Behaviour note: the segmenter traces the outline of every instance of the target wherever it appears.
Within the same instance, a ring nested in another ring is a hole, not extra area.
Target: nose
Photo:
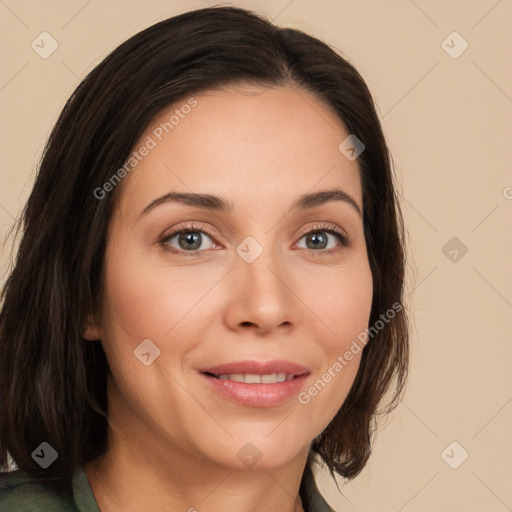
[[[229,297],[225,314],[225,320],[231,330],[251,330],[255,335],[264,336],[278,328],[283,332],[288,331],[296,326],[298,314],[301,314],[299,306],[300,302],[293,291],[293,277],[287,268],[284,259],[278,255],[278,251],[266,248],[252,261],[244,255],[243,249],[249,247],[250,251],[256,249],[250,245],[245,246],[241,244],[241,248],[235,257],[234,266],[229,275]]]

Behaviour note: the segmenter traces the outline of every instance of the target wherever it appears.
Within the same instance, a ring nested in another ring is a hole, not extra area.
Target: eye
[[[215,248],[213,237],[205,228],[201,228],[193,224],[191,224],[174,231],[164,237],[159,243],[167,250],[178,253],[189,253],[190,256],[195,255],[199,256],[204,251]],[[300,242],[304,238],[306,246],[297,246],[311,252],[319,253],[336,251],[336,238],[340,247],[349,247],[349,242],[348,237],[344,231],[335,225],[329,224],[320,224],[315,226],[300,237]],[[205,240],[210,240],[210,246],[203,247]]]
[[[298,245],[299,247],[316,252],[321,252],[324,250],[329,253],[331,249],[336,249],[336,238],[342,247],[349,247],[348,239],[345,233],[339,228],[333,225],[319,225],[321,226],[316,226],[311,230],[302,235],[301,240],[305,238],[305,247]]]
[[[198,252],[199,249],[204,250],[213,248],[212,234],[210,236],[204,228],[199,228],[192,224],[175,231],[165,236],[160,242],[162,246],[170,246],[175,252],[179,252],[183,251],[188,252]],[[208,247],[202,247],[206,237],[212,244]],[[173,243],[174,240],[178,244],[178,248]]]

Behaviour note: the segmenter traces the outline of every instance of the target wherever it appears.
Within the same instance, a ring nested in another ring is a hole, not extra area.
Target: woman
[[[323,460],[332,474],[354,479],[368,461],[377,416],[394,408],[405,385],[408,355],[408,322],[402,301],[405,263],[402,220],[393,185],[390,157],[370,93],[358,72],[329,46],[297,30],[279,28],[252,12],[230,6],[192,11],[157,23],[123,43],[88,75],[67,102],[47,144],[35,184],[20,222],[23,232],[16,262],[3,290],[0,320],[1,375],[0,458],[5,471],[11,456],[19,469],[0,476],[1,510],[63,510],[332,511],[317,490],[311,471],[315,460]],[[392,399],[381,404],[388,390]]]

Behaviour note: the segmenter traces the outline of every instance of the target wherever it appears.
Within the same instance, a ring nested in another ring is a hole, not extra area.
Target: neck
[[[206,512],[218,510],[236,510],[240,512],[255,512],[263,510],[270,512],[303,512],[302,503],[298,493],[302,473],[298,474],[283,469],[234,471],[227,468],[213,468],[189,459],[175,458],[172,464],[163,465],[155,461],[149,465],[147,458],[120,443],[115,450],[110,450],[102,457],[88,464],[84,468],[99,507],[102,512],[150,510],[181,510],[191,512]]]

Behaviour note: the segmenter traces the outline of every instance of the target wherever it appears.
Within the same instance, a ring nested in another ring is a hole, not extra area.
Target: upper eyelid
[[[318,231],[332,231],[339,235],[341,235],[348,239],[349,237],[345,229],[338,226],[331,222],[325,221],[316,221],[315,225],[307,227],[305,230],[301,231],[299,236],[301,237],[311,232]]]

